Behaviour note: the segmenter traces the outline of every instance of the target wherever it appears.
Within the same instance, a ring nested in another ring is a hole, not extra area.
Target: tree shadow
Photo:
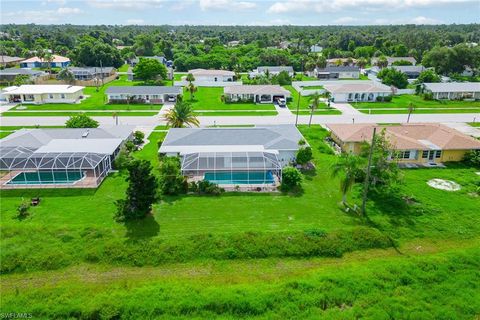
[[[301,170],[302,174],[303,174],[306,180],[311,181],[312,181],[317,174],[317,172],[316,168],[312,168],[312,169],[305,170]]]
[[[126,237],[131,240],[142,240],[154,237],[158,235],[160,231],[160,226],[151,213],[143,219],[132,221],[125,222],[126,232]]]

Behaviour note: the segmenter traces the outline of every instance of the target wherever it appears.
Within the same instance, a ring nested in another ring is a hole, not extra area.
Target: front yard
[[[414,113],[473,113],[480,112],[480,101],[444,101],[430,100],[432,101],[425,100],[421,97],[416,95],[401,95],[397,96],[394,96],[391,102],[369,102],[351,103],[352,106],[363,113],[372,114],[401,114],[408,113],[408,107],[410,103],[413,103],[415,107]]]
[[[282,86],[291,92],[291,99],[286,103],[291,112],[295,114],[297,109],[297,103],[299,96],[298,92],[290,85]],[[338,115],[342,113],[336,109],[332,108],[328,108],[328,106],[324,102],[320,102],[318,108],[314,112],[315,115]],[[310,96],[301,96],[300,94],[299,115],[310,115],[310,110],[309,106],[311,105]]]

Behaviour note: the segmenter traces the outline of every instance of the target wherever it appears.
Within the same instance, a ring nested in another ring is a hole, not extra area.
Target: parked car
[[[277,101],[278,105],[281,107],[286,107],[286,99],[282,98],[279,98]]]

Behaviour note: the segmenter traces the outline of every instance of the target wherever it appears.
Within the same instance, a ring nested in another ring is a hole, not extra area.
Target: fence
[[[61,80],[58,80],[54,74],[50,75],[41,76],[35,80],[35,84],[70,84],[66,82]],[[83,86],[94,86],[101,85],[102,81],[97,82],[93,80],[75,80],[74,85]],[[104,84],[108,83],[116,79],[117,78],[117,74],[113,74],[113,75],[104,78],[103,81]]]

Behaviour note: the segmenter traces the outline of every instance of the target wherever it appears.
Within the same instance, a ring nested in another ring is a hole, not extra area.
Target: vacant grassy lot
[[[114,222],[115,200],[123,197],[126,184],[123,173],[111,174],[97,190],[57,190],[1,191],[1,216],[2,312],[23,311],[40,318],[225,318],[280,319],[305,318],[348,319],[352,318],[401,319],[407,315],[413,319],[471,319],[480,313],[480,269],[479,234],[480,230],[479,197],[472,194],[479,179],[475,169],[455,165],[445,169],[404,170],[398,198],[372,199],[368,202],[369,223],[339,209],[339,180],[331,177],[330,169],[336,158],[322,141],[326,134],[317,125],[309,129],[305,126],[300,128],[313,148],[316,171],[304,174],[303,193],[291,195],[226,193],[218,197],[200,196],[163,197],[154,207],[153,215],[141,221],[124,225]],[[154,132],[149,138],[150,143],[134,156],[152,161],[154,168],[158,168],[157,143],[165,137],[165,132]],[[24,220],[13,218],[19,202],[40,195],[41,205],[31,209],[31,216]],[[457,193],[429,188],[426,182],[434,177],[453,180],[463,187]],[[355,187],[349,198],[352,203],[359,203],[359,190]]]
[[[223,87],[197,87],[197,91],[193,94],[195,95],[192,101],[190,94],[186,88],[184,88],[184,99],[191,102],[194,109],[197,110],[243,110],[241,111],[250,110],[274,110],[273,104],[265,104],[245,103],[225,103],[220,99],[223,94]]]
[[[473,102],[465,101],[438,101],[434,100],[430,101],[425,101],[422,97],[415,95],[402,95],[398,96],[394,96],[391,102],[372,102],[352,103],[352,107],[359,109],[362,113],[381,114],[401,114],[408,113],[408,107],[410,103],[413,103],[415,107],[414,113],[473,113],[480,112],[480,102],[478,101]]]
[[[136,104],[132,105],[122,104],[107,104],[107,98],[105,94],[106,89],[111,86],[128,86],[145,85],[141,82],[137,81],[128,81],[126,75],[121,75],[119,79],[106,84],[98,89],[95,87],[85,87],[84,91],[84,95],[89,96],[78,104],[54,104],[32,105],[27,104],[15,107],[18,111],[18,107],[26,107],[26,110],[77,110],[81,111],[102,110],[159,110],[162,105],[140,105]]]

